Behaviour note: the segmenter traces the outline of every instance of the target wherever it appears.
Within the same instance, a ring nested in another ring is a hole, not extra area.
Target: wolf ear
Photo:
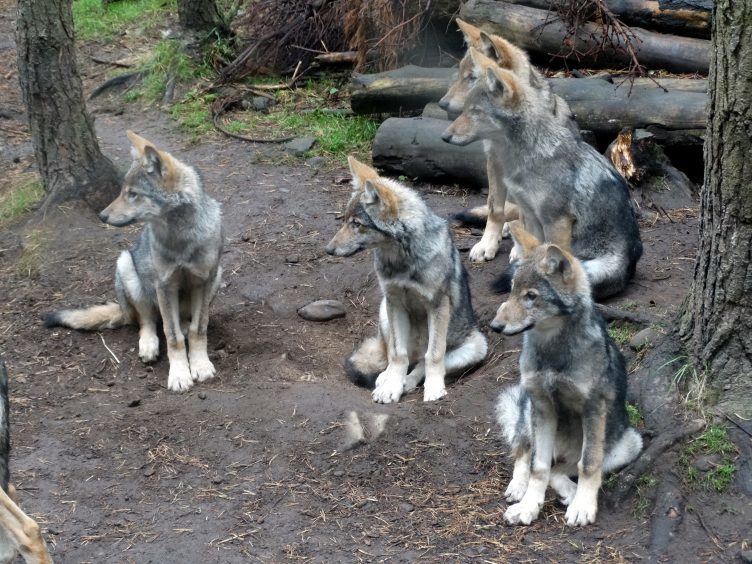
[[[513,240],[522,248],[524,256],[529,256],[535,248],[537,248],[541,243],[536,237],[524,229],[524,228],[519,220],[514,220],[508,224]]]
[[[348,158],[348,162],[352,176],[362,181],[379,177],[377,171],[371,167],[359,161],[351,155]]]
[[[475,46],[479,44],[481,31],[478,27],[472,25],[458,18],[457,17],[456,21],[460,29],[464,35],[466,40],[467,44],[471,46]]]
[[[146,145],[144,149],[142,161],[144,166],[148,173],[155,173],[158,175],[162,175],[163,168],[164,168],[162,159],[157,149],[150,145]]]
[[[566,254],[560,248],[555,245],[551,245],[546,249],[546,253],[542,260],[540,265],[541,269],[547,276],[560,275],[564,280],[568,280],[571,276],[573,272],[572,263]]]
[[[495,46],[494,42],[491,36],[484,31],[480,31],[478,45],[478,49],[482,54],[503,66],[503,57],[501,57]]]
[[[371,180],[366,180],[364,186],[364,191],[363,202],[367,205],[373,205],[378,203],[381,198],[380,197],[379,190],[375,183]]]
[[[393,218],[397,216],[398,208],[398,202],[394,193],[386,186],[381,183],[378,179],[370,179],[365,181],[362,202],[367,205],[378,205],[380,209],[382,217],[387,218]]]
[[[154,144],[130,130],[126,130],[126,134],[133,147],[133,153],[134,159],[136,159],[144,156],[145,149],[148,145],[154,148]]]
[[[515,103],[518,99],[519,83],[515,75],[510,70],[502,69],[495,65],[486,68],[486,85],[490,93],[500,96],[505,96]]]
[[[481,38],[484,54],[495,60],[500,67],[511,71],[521,76],[525,77],[529,74],[531,65],[525,52],[514,45],[502,37],[495,35],[489,35],[482,31]]]

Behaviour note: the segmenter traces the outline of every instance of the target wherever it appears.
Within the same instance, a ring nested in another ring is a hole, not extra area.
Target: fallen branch
[[[130,68],[134,65],[128,63],[124,63],[117,61],[113,61],[99,58],[95,56],[91,56],[90,59],[94,62],[100,64],[104,64],[124,68]]]
[[[228,108],[235,104],[237,100],[232,99],[228,100],[219,100],[213,105],[212,109],[213,117],[212,122],[214,126],[218,131],[227,136],[236,139],[248,142],[257,143],[284,143],[293,140],[295,136],[275,138],[260,138],[250,137],[234,133],[229,131],[220,124],[220,117],[226,112]]]
[[[596,303],[596,308],[606,322],[615,321],[623,321],[647,326],[652,324],[652,320],[647,318],[624,310],[598,303]]]

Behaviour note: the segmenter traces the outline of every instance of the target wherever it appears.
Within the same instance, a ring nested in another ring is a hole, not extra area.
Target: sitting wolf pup
[[[159,345],[156,323],[160,314],[167,344],[169,364],[168,389],[175,391],[189,390],[194,381],[204,381],[215,376],[215,369],[207,354],[208,310],[220,284],[222,272],[219,261],[223,243],[223,231],[220,204],[205,193],[197,172],[168,153],[158,150],[152,143],[128,130],[127,135],[132,144],[133,163],[125,178],[121,193],[100,215],[103,222],[120,227],[142,220],[146,223],[134,247],[122,252],[117,262],[115,281],[116,301],[82,310],[63,310],[47,315],[44,321],[47,327],[64,326],[75,329],[94,330],[117,327],[135,322],[139,324],[139,356],[143,362],[152,362],[158,357]],[[190,316],[187,353],[184,334],[181,329],[181,310]]]
[[[511,223],[512,236],[524,253],[513,279],[510,298],[499,309],[490,327],[509,335],[525,332],[520,362],[521,383],[503,390],[497,402],[497,417],[515,458],[513,477],[504,495],[513,503],[504,514],[509,524],[528,524],[537,518],[544,499],[546,488],[550,484],[568,507],[566,517],[568,526],[583,526],[594,522],[597,510],[597,497],[603,474],[628,464],[637,457],[642,447],[642,437],[629,425],[625,405],[627,378],[623,356],[607,333],[603,320],[594,309],[588,278],[580,262],[569,253],[552,244],[542,244],[515,222]],[[579,476],[576,486],[569,476]]]
[[[344,215],[344,224],[326,247],[326,253],[337,256],[350,256],[366,249],[373,249],[375,268],[383,295],[380,310],[378,336],[364,340],[345,363],[348,376],[356,384],[371,388],[374,402],[392,403],[424,381],[424,401],[438,400],[446,394],[444,373],[460,372],[483,361],[487,351],[486,337],[480,332],[472,307],[467,277],[446,221],[436,216],[416,193],[395,181],[379,177],[375,170],[351,157],[349,162],[353,180],[353,193]]]

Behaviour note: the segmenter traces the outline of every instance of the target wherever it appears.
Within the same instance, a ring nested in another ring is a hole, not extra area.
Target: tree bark
[[[114,164],[101,153],[90,116],[86,110],[81,81],[77,70],[71,4],[71,0],[19,0],[16,26],[17,56],[20,84],[28,115],[37,164],[47,195],[44,208],[72,199],[82,199],[95,209],[100,209],[111,201],[119,191],[121,176]]]
[[[215,0],[178,0],[177,4],[178,8],[179,22],[187,30],[206,33],[216,30],[221,36],[226,36],[229,31],[217,6]]]
[[[705,183],[701,194],[700,243],[693,284],[683,317],[682,332],[689,342],[698,369],[708,369],[713,388],[718,392],[719,410],[728,413],[735,413],[745,418],[752,416],[752,271],[752,164],[748,156],[752,153],[750,129],[752,122],[752,20],[752,4],[735,0],[718,0],[713,20],[713,51],[709,81],[710,99],[705,148]]]
[[[497,34],[526,50],[554,56],[567,55],[567,60],[581,65],[607,67],[630,65],[630,57],[622,50],[607,46],[595,54],[586,54],[599,45],[600,29],[596,23],[585,23],[571,40],[580,56],[569,54],[570,48],[563,45],[565,39],[569,39],[566,25],[552,12],[494,0],[468,0],[462,7],[460,14],[463,19],[491,33]],[[657,33],[634,27],[632,29],[637,39],[633,45],[640,63],[648,69],[662,69],[682,73],[707,73],[710,55],[710,41]],[[616,37],[620,47],[624,45],[623,39]]]

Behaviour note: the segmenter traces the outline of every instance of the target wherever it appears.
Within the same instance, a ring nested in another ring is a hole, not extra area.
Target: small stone
[[[641,330],[634,335],[629,341],[629,345],[633,350],[638,351],[653,344],[662,334],[659,328],[655,326],[651,326]]]
[[[223,482],[223,478],[221,476],[217,475],[215,475],[211,480],[212,483],[216,485],[220,484]]]
[[[206,397],[206,393],[202,391],[198,393],[198,398],[202,400],[205,400],[207,396]]]
[[[344,317],[346,313],[343,304],[336,300],[318,300],[298,309],[297,314],[305,320],[322,322],[338,318]]]
[[[702,472],[707,472],[713,468],[719,466],[721,461],[720,455],[716,454],[711,454],[698,457],[693,463],[693,466],[698,470]]]
[[[315,137],[308,136],[296,138],[284,144],[284,146],[287,152],[296,156],[300,156],[304,154],[312,148],[316,141]]]
[[[127,406],[131,408],[136,407],[138,407],[141,403],[141,399],[139,398],[133,398],[135,399],[131,399],[127,404]]]
[[[321,156],[315,156],[317,157],[312,157],[307,160],[306,163],[310,168],[319,169],[325,166],[327,162],[326,158]]]
[[[245,242],[247,242],[251,240],[251,235],[250,231],[245,231],[241,236],[241,240]]]
[[[290,264],[298,264],[302,258],[298,255],[292,255],[285,258],[285,263]]]
[[[340,470],[337,470],[333,472],[333,476],[337,477],[341,477],[344,475],[344,471]]]
[[[155,470],[153,467],[145,470],[143,474],[145,475],[143,476],[149,477],[155,474]]]
[[[414,510],[414,506],[413,505],[409,503],[404,502],[399,504],[399,510],[404,513],[409,513],[413,511]]]
[[[256,111],[265,111],[276,104],[276,101],[266,97],[262,96],[254,96],[251,102],[252,108]]]

